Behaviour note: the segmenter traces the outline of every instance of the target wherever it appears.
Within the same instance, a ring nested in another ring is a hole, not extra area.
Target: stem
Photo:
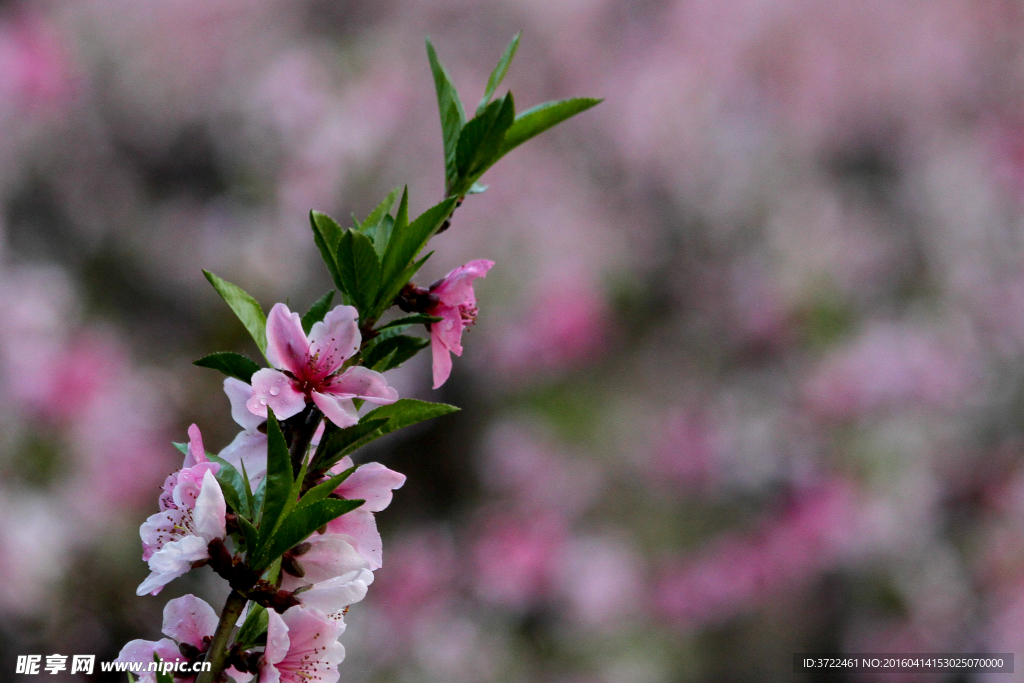
[[[217,627],[207,652],[207,661],[211,663],[210,671],[201,672],[197,678],[195,683],[213,683],[220,675],[225,665],[230,643],[236,623],[247,602],[246,598],[233,589],[228,597],[224,607]]]
[[[290,454],[294,475],[298,474],[303,460],[322,417],[321,411],[316,406],[312,406],[302,423],[298,426],[293,434],[290,449]]]

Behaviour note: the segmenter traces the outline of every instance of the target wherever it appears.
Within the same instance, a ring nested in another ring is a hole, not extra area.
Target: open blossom
[[[371,569],[376,570],[382,566],[382,542],[373,514],[385,509],[391,502],[393,495],[392,491],[404,485],[407,477],[378,463],[367,463],[355,470],[334,492],[338,495],[348,500],[361,499],[366,502],[360,507],[332,520],[327,526],[328,534],[342,534],[369,564]],[[346,456],[332,468],[332,473],[337,474],[353,466],[351,458]]]
[[[340,534],[315,534],[285,554],[282,563],[282,589],[292,591],[303,588],[297,595],[302,605],[316,608],[332,619],[340,620],[348,606],[362,600],[374,578],[369,564],[353,547],[353,539]]]
[[[181,652],[193,648],[196,654],[204,652],[208,647],[209,641],[204,639],[212,638],[218,623],[218,616],[209,604],[193,595],[189,594],[168,602],[164,608],[162,632],[168,637],[158,641],[134,640],[124,645],[115,662],[139,662],[147,665],[154,661],[153,654],[159,656],[162,661],[170,663],[190,661]],[[138,679],[140,683],[156,683],[156,674],[143,667]],[[248,680],[251,676],[229,668],[226,673],[239,682]],[[177,681],[193,681],[192,676]]]
[[[219,484],[214,476],[220,466],[207,460],[198,428],[193,424],[189,431],[191,439],[182,469],[167,478],[159,502],[161,510],[147,519],[140,528],[144,551],[143,559],[149,563],[151,573],[137,589],[137,595],[158,594],[167,583],[190,570],[193,562],[209,558],[207,546],[214,538],[224,538],[226,534],[226,504]]]
[[[308,683],[313,680],[322,683],[336,683],[340,675],[337,668],[345,656],[344,646],[336,640],[345,629],[344,622],[331,620],[318,610],[294,605],[280,616],[274,610],[268,610],[269,617],[266,648],[260,664],[260,683]]]
[[[358,423],[358,413],[352,401],[356,398],[380,405],[395,403],[399,395],[381,374],[363,367],[354,366],[342,371],[343,363],[358,351],[362,339],[357,325],[358,311],[352,306],[337,306],[312,327],[308,339],[304,332],[299,315],[290,311],[286,305],[278,303],[272,309],[267,320],[267,358],[274,367],[259,370],[252,377],[253,394],[246,404],[252,413],[266,418],[268,405],[279,419],[285,419],[300,413],[308,402],[312,402],[338,427],[347,427]]]
[[[442,321],[431,324],[431,342],[433,362],[433,388],[438,389],[448,378],[452,368],[451,353],[461,357],[462,351],[461,338],[464,330],[475,323],[477,314],[476,299],[472,283],[477,277],[484,277],[493,265],[493,260],[477,259],[455,269],[430,288],[430,294],[438,300],[426,311],[429,315],[441,317]]]

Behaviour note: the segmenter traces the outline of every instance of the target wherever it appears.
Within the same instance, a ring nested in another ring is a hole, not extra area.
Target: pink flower
[[[281,588],[290,591],[305,588],[298,595],[302,605],[316,608],[333,620],[341,620],[346,608],[364,598],[373,579],[369,564],[355,549],[349,537],[339,534],[315,534],[306,541],[287,553],[282,564],[282,577]]]
[[[286,305],[278,303],[273,307],[267,321],[267,358],[274,368],[261,369],[252,376],[253,394],[246,405],[253,414],[266,418],[268,405],[279,419],[286,419],[301,412],[308,402],[312,402],[338,427],[347,427],[358,423],[358,415],[352,399],[358,398],[380,405],[395,403],[399,395],[381,374],[363,367],[351,367],[342,371],[343,363],[358,351],[362,339],[357,324],[357,310],[350,306],[338,306],[328,313],[322,321],[313,325],[308,338],[303,331],[299,315],[290,311]]]
[[[330,534],[345,535],[362,558],[366,559],[371,569],[376,570],[382,566],[382,541],[372,513],[384,510],[390,503],[393,496],[392,491],[404,485],[406,477],[378,463],[368,463],[361,466],[336,489],[335,493],[346,499],[362,499],[366,501],[362,506],[329,522],[327,528]],[[351,458],[347,456],[332,468],[332,473],[337,474],[353,466]]]
[[[137,595],[158,594],[167,583],[191,570],[192,563],[209,557],[207,548],[210,540],[226,537],[226,505],[221,488],[214,475],[220,467],[207,461],[198,427],[191,425],[189,432],[191,438],[183,469],[169,476],[165,482],[159,502],[161,511],[149,517],[139,530],[144,550],[143,559],[149,563],[151,573],[137,589]]]
[[[164,608],[162,632],[169,637],[158,641],[134,640],[124,645],[115,662],[142,662],[145,666],[154,661],[153,654],[158,655],[162,661],[170,663],[191,661],[182,654],[182,649],[179,644],[195,648],[197,655],[208,648],[209,641],[203,639],[212,637],[218,623],[218,616],[208,603],[190,594],[168,602]],[[156,679],[155,672],[149,672],[144,665],[139,678],[139,683],[155,683]],[[232,667],[227,671],[237,682],[247,681],[252,675],[240,673]],[[193,676],[177,680],[195,680]]]
[[[464,330],[475,323],[477,314],[476,299],[472,284],[474,279],[485,276],[495,262],[479,258],[453,270],[438,283],[430,287],[430,292],[438,301],[427,310],[428,315],[441,317],[442,321],[430,325],[433,360],[433,388],[438,389],[448,378],[452,369],[451,352],[461,357],[462,351],[461,338]]]
[[[311,679],[323,683],[336,683],[340,677],[337,667],[344,659],[345,653],[343,645],[337,642],[337,638],[344,630],[344,622],[331,620],[318,610],[296,606],[279,615],[274,610],[268,610],[269,618],[266,647],[260,666],[260,682],[265,683],[308,683]]]

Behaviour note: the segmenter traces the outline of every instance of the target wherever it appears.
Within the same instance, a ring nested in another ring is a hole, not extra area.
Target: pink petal
[[[219,457],[235,467],[239,473],[243,473],[243,462],[245,472],[248,476],[253,490],[257,487],[264,477],[267,469],[267,436],[260,431],[241,431],[230,444],[219,453]]]
[[[267,347],[266,356],[271,365],[277,368],[287,370],[297,375],[307,366],[310,354],[310,345],[302,328],[300,314],[291,312],[285,304],[278,303],[274,305],[267,319]]]
[[[308,541],[312,547],[306,552],[296,558],[304,571],[304,576],[296,577],[284,572],[281,587],[285,590],[294,590],[299,587],[315,584],[361,569],[368,567],[367,563],[347,540],[340,535],[332,534],[314,535]]]
[[[358,328],[358,312],[353,306],[337,306],[326,315],[323,321],[315,323],[311,329],[309,338],[310,346],[311,363],[316,366],[318,372],[327,375],[337,370],[344,362],[358,351],[361,341],[361,335]]]
[[[196,533],[208,541],[226,536],[226,505],[222,490],[212,471],[208,470],[204,476],[200,493],[196,503],[193,515],[193,521]]]
[[[170,662],[185,661],[174,641],[166,638],[157,641],[132,640],[123,647],[115,661],[122,662],[141,662],[147,665],[153,661],[153,654],[156,653],[163,661]]]
[[[457,355],[461,356],[463,350],[461,344],[462,334],[465,328],[460,311],[457,307],[437,306],[431,313],[444,319],[431,325],[432,340],[436,338],[441,343],[449,350]]]
[[[366,510],[359,508],[334,519],[328,523],[328,533],[348,535],[356,550],[369,564],[372,570],[379,569],[382,565],[382,541],[373,514]]]
[[[374,462],[362,465],[339,486],[334,492],[348,500],[361,499],[366,501],[360,509],[375,512],[383,510],[389,505],[393,497],[392,491],[402,487],[406,481],[406,476],[390,469],[379,463]]]
[[[232,417],[239,426],[246,430],[254,430],[262,424],[264,418],[250,411],[246,404],[253,395],[252,386],[234,377],[229,377],[224,380],[223,388],[230,401]]]
[[[280,419],[286,419],[295,415],[302,411],[306,404],[305,396],[295,388],[293,381],[283,373],[277,370],[266,368],[255,372],[252,378],[253,395],[246,404],[249,411],[264,418],[268,417],[267,406],[273,409],[276,417]]]
[[[330,421],[340,428],[345,428],[357,424],[359,419],[358,413],[351,399],[328,395],[313,391],[311,396],[314,403]]]
[[[365,597],[369,585],[373,582],[374,574],[367,569],[359,569],[316,584],[309,590],[300,594],[301,605],[317,609],[343,626],[344,609],[352,604],[359,602]]]
[[[329,388],[325,392],[337,397],[348,398],[360,398],[372,403],[383,405],[388,405],[398,401],[398,393],[394,388],[389,386],[385,377],[379,373],[361,366],[357,366],[348,369],[338,377],[333,380]]]
[[[192,424],[188,429],[189,439],[188,452],[183,463],[183,468],[189,468],[199,463],[206,462],[207,460],[200,430],[196,424]]]
[[[433,389],[438,389],[446,382],[450,375],[452,368],[452,362],[449,350],[442,340],[439,333],[432,330],[431,339],[433,382]]]
[[[475,297],[472,287],[472,281],[479,277],[485,277],[487,273],[495,262],[485,259],[477,259],[455,269],[446,276],[441,284],[431,291],[445,304],[450,306],[471,305],[475,303]]]
[[[200,649],[204,649],[203,637],[213,635],[218,623],[218,616],[209,604],[193,595],[189,594],[182,597],[169,601],[164,608],[163,617],[163,633],[177,641],[188,643]]]
[[[268,610],[268,620],[267,642],[263,659],[264,664],[261,668],[261,681],[273,683],[279,679],[280,674],[274,666],[283,660],[287,654],[290,646],[289,629],[279,614],[273,610]]]

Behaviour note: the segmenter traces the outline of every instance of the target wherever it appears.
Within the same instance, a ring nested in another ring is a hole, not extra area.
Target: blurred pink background
[[[110,660],[131,637],[156,637],[165,600],[190,591],[220,601],[225,588],[205,569],[173,584],[160,597],[135,598],[134,587],[146,573],[136,528],[155,508],[159,482],[181,459],[171,445],[194,420],[216,451],[236,432],[216,373],[189,364],[211,350],[255,351],[199,270],[204,267],[248,289],[267,307],[279,300],[303,309],[331,286],[308,232],[307,211],[364,215],[395,185],[408,183],[416,212],[441,199],[441,137],[422,37],[430,36],[471,109],[509,37],[522,28],[522,47],[506,81],[521,110],[546,99],[598,95],[607,101],[517,150],[482,179],[491,189],[466,201],[419,279],[426,283],[474,257],[498,262],[477,288],[482,312],[448,384],[431,392],[429,353],[392,373],[401,395],[459,404],[464,412],[387,439],[362,453],[410,476],[381,522],[386,556],[368,598],[349,612],[342,682],[636,683],[882,680],[793,674],[793,652],[1024,652],[1024,8],[1008,0],[868,0],[824,3],[801,0],[460,1],[256,0],[0,1],[0,531],[0,681],[13,681],[17,654],[91,653]],[[932,675],[887,680],[973,680]]]

